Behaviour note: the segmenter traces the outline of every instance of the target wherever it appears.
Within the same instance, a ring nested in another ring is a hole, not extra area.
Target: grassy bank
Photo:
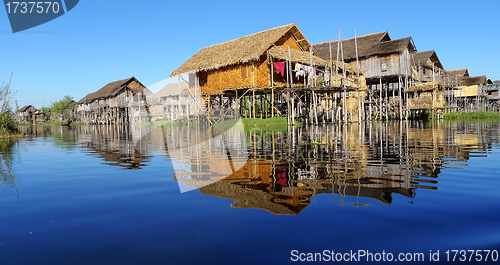
[[[262,129],[268,131],[286,131],[288,128],[288,123],[287,118],[279,117],[275,117],[273,118],[264,119],[258,118],[242,118],[241,121],[244,129],[252,129],[257,128]],[[235,125],[237,121],[231,120],[215,124],[214,126],[218,128],[230,128]],[[295,122],[294,126],[301,126],[301,123]]]
[[[500,114],[496,112],[469,112],[471,113],[465,112],[449,112],[451,113],[446,113],[443,115],[443,119],[448,120],[471,119],[500,119]]]
[[[242,122],[244,126],[255,127],[259,127],[280,126],[288,126],[288,123],[287,118],[281,117],[275,117],[273,118],[262,119],[258,118],[242,118]],[[295,122],[294,126],[301,126],[301,123],[297,122]]]

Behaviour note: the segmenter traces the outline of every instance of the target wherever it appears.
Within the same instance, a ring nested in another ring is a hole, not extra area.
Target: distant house
[[[496,81],[492,84],[488,84],[483,86],[483,95],[486,97],[487,101],[486,106],[486,110],[491,111],[499,111],[500,109],[500,82]]]
[[[461,78],[460,81],[459,89],[455,91],[455,97],[460,98],[467,98],[476,97],[482,95],[482,87],[487,84],[490,83],[494,83],[490,81],[489,82],[487,77],[484,74],[483,76],[465,77]]]
[[[455,88],[461,86],[461,82],[463,78],[468,77],[470,76],[467,68],[463,68],[459,69],[449,70],[445,71],[444,82],[445,87],[450,87]]]
[[[353,38],[341,40],[341,45],[343,52],[339,52],[339,62],[343,58],[345,62],[355,66],[356,62],[356,47],[357,49],[357,57],[359,61],[360,68],[365,70],[364,75],[366,79],[367,85],[382,83],[398,83],[398,78],[412,74],[411,68],[412,62],[411,55],[416,52],[416,48],[411,37],[404,38],[395,40],[391,40],[389,33],[385,31],[383,32],[375,33]],[[321,58],[329,61],[331,53],[332,60],[337,61],[337,56],[338,40],[330,42],[326,42],[313,45],[313,47]],[[330,52],[330,46],[333,51]]]
[[[413,54],[413,60],[415,69],[417,73],[416,79],[421,82],[437,82],[441,83],[443,80],[445,75],[445,71],[435,51],[431,49],[430,51],[420,52]]]
[[[16,114],[16,121],[22,123],[32,123],[33,121],[33,114],[38,111],[36,108],[31,105],[26,105],[18,110]]]
[[[147,88],[134,77],[129,78],[109,83],[99,90],[89,94],[77,102],[77,121],[87,123],[110,124],[125,124],[140,119],[149,119],[149,110],[145,99],[153,94]]]
[[[486,97],[483,94],[483,86],[494,83],[484,75],[482,76],[464,77],[459,80],[460,85],[457,90],[454,91],[454,95],[457,100],[457,103],[460,108],[466,111],[478,110],[481,108]]]
[[[154,120],[159,119],[165,117],[172,120],[187,116],[195,111],[196,106],[193,101],[194,99],[191,95],[191,93],[186,82],[181,82],[177,83],[168,84],[157,93],[153,95],[150,101],[152,119]]]

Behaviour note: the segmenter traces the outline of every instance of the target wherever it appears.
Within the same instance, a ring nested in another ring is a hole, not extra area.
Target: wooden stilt
[[[382,93],[382,79],[380,76],[379,89],[379,105],[380,103],[379,108],[379,119],[382,120],[382,96],[383,98]]]
[[[360,92],[359,90],[361,89],[360,84],[360,74],[358,54],[357,41],[356,33],[356,29],[354,27],[355,41],[356,60],[357,70],[357,76],[358,94],[357,92],[358,98],[358,121],[361,121],[362,117],[362,108],[360,107],[361,105],[361,97]]]
[[[274,117],[274,100],[275,102],[274,97],[274,88],[271,88],[271,114],[272,112],[271,116]]]
[[[253,93],[252,96],[252,113],[251,117],[254,118],[256,118],[255,109],[255,99],[256,101],[255,94],[255,89],[253,89],[252,92]]]

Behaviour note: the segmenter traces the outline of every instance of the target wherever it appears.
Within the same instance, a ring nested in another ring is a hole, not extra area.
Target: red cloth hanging
[[[281,74],[283,78],[285,74],[285,62],[275,62],[274,64],[273,62],[275,69],[276,67],[276,72],[277,74]]]
[[[279,170],[283,173],[278,173],[277,176],[278,179],[276,183],[282,186],[286,187],[288,186],[287,181],[286,173],[286,169],[282,169],[284,170]]]

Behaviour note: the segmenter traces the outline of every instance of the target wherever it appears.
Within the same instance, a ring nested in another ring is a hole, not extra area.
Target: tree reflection
[[[0,176],[4,189],[11,188],[16,189],[17,194],[17,189],[15,185],[15,181],[16,181],[14,169],[13,170],[14,158],[13,147],[17,142],[16,140],[8,139],[2,139],[0,142]]]

